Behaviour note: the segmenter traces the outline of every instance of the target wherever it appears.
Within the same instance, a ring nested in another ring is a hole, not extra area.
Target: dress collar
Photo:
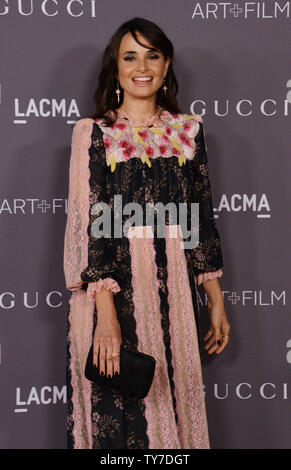
[[[132,127],[147,127],[151,126],[156,127],[161,127],[164,123],[169,121],[172,118],[171,113],[164,109],[160,108],[160,112],[157,112],[149,116],[145,119],[141,120],[137,119],[133,119],[127,115],[125,111],[120,109],[116,109],[117,114],[119,119],[126,119]]]

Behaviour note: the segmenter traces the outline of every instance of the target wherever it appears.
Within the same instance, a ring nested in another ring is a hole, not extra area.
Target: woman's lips
[[[139,86],[145,86],[151,84],[153,80],[152,76],[151,79],[145,80],[138,80],[133,78],[132,81],[133,79],[134,84],[138,85]]]

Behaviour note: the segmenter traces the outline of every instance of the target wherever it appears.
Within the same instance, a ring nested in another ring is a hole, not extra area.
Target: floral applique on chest
[[[132,125],[122,112],[118,112],[118,118],[112,126],[104,126],[101,119],[95,120],[102,130],[103,134],[103,141],[106,152],[106,157],[107,165],[111,167],[112,173],[115,169],[118,162],[125,162],[132,158],[140,158],[142,162],[150,167],[152,166],[151,160],[160,157],[168,158],[176,156],[181,167],[188,160],[194,159],[196,147],[195,138],[199,130],[199,122],[195,119],[193,115],[183,114],[175,114],[164,110],[158,119],[153,119],[152,126],[138,126]]]

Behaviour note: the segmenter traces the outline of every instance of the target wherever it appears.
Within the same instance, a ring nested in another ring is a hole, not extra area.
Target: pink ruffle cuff
[[[103,285],[105,289],[110,290],[115,294],[121,290],[118,284],[114,279],[110,278],[106,278],[104,279],[100,279],[97,281],[90,282],[88,283],[87,294],[88,297],[93,300],[95,299],[95,294],[96,292],[100,292],[102,288]]]
[[[223,275],[223,272],[220,268],[219,270],[211,272],[200,273],[198,276],[195,276],[197,283],[197,285],[199,285],[204,282],[208,280],[211,280],[215,278],[220,277]]]

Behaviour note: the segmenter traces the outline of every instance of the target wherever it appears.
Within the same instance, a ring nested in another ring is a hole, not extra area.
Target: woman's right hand
[[[105,366],[107,373],[107,377],[113,377],[113,374],[120,373],[120,356],[109,358],[113,354],[120,353],[120,346],[122,342],[121,330],[114,304],[112,296],[112,292],[102,289],[101,293],[96,293],[97,319],[97,325],[94,333],[93,348],[93,364],[98,368],[98,354],[99,356],[99,371],[101,375],[105,374]]]

